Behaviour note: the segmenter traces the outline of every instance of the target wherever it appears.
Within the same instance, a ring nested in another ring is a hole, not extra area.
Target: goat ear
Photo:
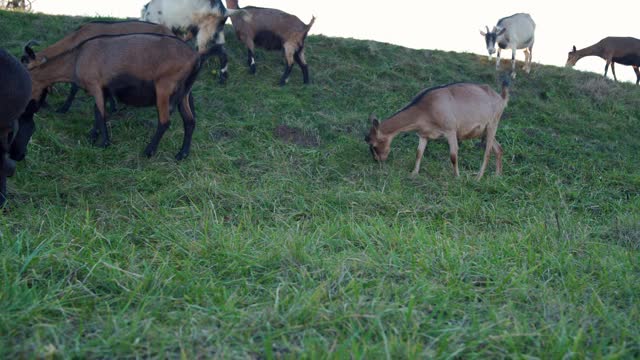
[[[577,51],[576,47],[574,44],[572,51],[575,52]]]
[[[369,117],[369,121],[371,122],[373,127],[376,128],[379,126],[379,122],[375,114],[373,113],[371,113]]]
[[[482,30],[480,30],[481,37],[482,35],[483,37],[486,36],[487,33]]]

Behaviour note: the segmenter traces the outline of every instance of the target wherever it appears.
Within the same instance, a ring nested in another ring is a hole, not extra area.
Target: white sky
[[[240,0],[240,6],[252,5],[277,8],[296,15],[306,24],[313,14],[318,18],[310,34],[323,34],[329,36],[376,40],[419,49],[436,49],[487,54],[484,40],[478,32],[487,25],[491,28],[499,18],[518,12],[529,12],[536,23],[536,40],[533,51],[533,62],[563,66],[569,51],[574,44],[579,49],[593,44],[607,36],[632,36],[640,39],[640,28],[637,17],[640,12],[640,2],[629,0],[607,2],[588,0],[525,0],[498,1],[492,0],[457,0],[445,1],[407,0],[397,3],[387,1],[343,0]],[[35,11],[51,14],[128,17],[139,17],[141,7],[149,0],[35,0],[33,6]],[[596,57],[588,57],[579,61],[575,69],[593,71],[603,74],[605,61]],[[635,81],[636,77],[631,67],[619,65],[615,68],[619,79]],[[502,58],[511,59],[510,51],[503,52]],[[522,61],[525,57],[520,50],[516,57]]]

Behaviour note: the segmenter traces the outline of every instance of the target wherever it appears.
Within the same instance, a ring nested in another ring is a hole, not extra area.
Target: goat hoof
[[[92,130],[89,134],[89,139],[93,145],[94,144],[95,144],[98,139],[99,135],[100,134],[96,131]]]
[[[149,158],[153,156],[156,152],[156,149],[150,148],[152,147],[147,147],[143,152],[145,156]]]
[[[180,151],[175,157],[176,160],[179,161],[183,160],[188,157],[189,154],[186,152]]]
[[[257,70],[256,66],[255,65],[251,65],[250,68],[250,73],[254,75],[256,74]]]
[[[516,74],[514,71],[511,75],[511,78],[514,79],[516,78]]]
[[[99,147],[104,149],[110,146],[111,143],[109,141],[105,141],[97,145]]]
[[[221,72],[219,80],[219,83],[224,85],[226,82],[228,78],[228,73],[226,72]]]

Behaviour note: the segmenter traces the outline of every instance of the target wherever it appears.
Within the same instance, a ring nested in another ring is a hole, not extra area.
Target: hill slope
[[[488,175],[479,183],[472,178],[480,166],[482,151],[471,140],[460,145],[461,178],[453,179],[446,142],[430,142],[419,178],[410,178],[417,138],[413,135],[401,136],[394,141],[389,161],[383,167],[373,162],[363,139],[371,111],[383,119],[406,104],[421,89],[458,80],[497,84],[494,67],[478,55],[412,50],[380,43],[313,36],[308,39],[307,53],[313,84],[304,87],[297,67],[287,87],[276,86],[282,67],[280,54],[258,52],[258,75],[251,76],[245,66],[245,51],[227,27],[231,74],[227,86],[218,85],[209,63],[194,87],[198,120],[191,157],[177,164],[173,158],[182,141],[182,122],[176,113],[156,156],[148,160],[141,154],[155,127],[156,113],[153,109],[124,108],[109,118],[113,145],[106,150],[92,146],[86,137],[93,120],[92,100],[82,95],[66,116],[47,109],[40,112],[28,156],[9,183],[10,208],[0,219],[0,358],[59,356],[86,358],[109,357],[261,358],[330,356],[335,358],[502,357],[523,354],[540,357],[640,357],[640,173],[637,157],[640,152],[640,89],[603,80],[600,76],[535,64],[530,75],[519,73],[497,136],[505,151],[503,177],[493,177],[493,157]],[[18,56],[21,45],[31,38],[49,45],[88,19],[0,13],[0,45]],[[59,106],[67,92],[59,85],[48,103]]]

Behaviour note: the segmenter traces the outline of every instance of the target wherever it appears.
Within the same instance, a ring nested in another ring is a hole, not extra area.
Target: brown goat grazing
[[[574,46],[571,52],[569,52],[566,66],[573,66],[582,58],[588,56],[598,56],[602,58],[606,61],[604,76],[606,77],[610,65],[615,81],[617,81],[614,65],[616,63],[632,66],[637,78],[636,85],[640,85],[640,72],[638,67],[640,66],[640,40],[632,37],[606,37],[595,44],[586,48],[579,50]]]
[[[458,140],[463,140],[485,136],[486,145],[483,163],[476,179],[482,178],[492,150],[496,155],[496,173],[501,175],[502,167],[502,149],[499,143],[494,139],[502,113],[508,102],[509,94],[508,89],[509,83],[504,81],[501,96],[487,85],[464,83],[456,83],[428,89],[423,91],[408,105],[385,121],[380,123],[372,113],[370,119],[372,126],[365,139],[375,160],[381,162],[386,160],[390,151],[390,145],[395,136],[402,132],[416,131],[419,137],[419,142],[415,166],[412,175],[417,175],[419,171],[421,162],[428,140],[445,137],[449,144],[451,161],[453,165],[455,176],[459,176],[458,163]]]
[[[184,139],[181,151],[176,155],[176,159],[181,160],[188,156],[193,132],[195,128],[195,118],[191,93],[191,88],[201,67],[202,60],[199,54],[183,41],[173,36],[154,34],[128,34],[126,35],[103,35],[88,39],[73,48],[40,62],[34,62],[28,67],[33,81],[32,99],[39,99],[44,96],[44,89],[56,82],[73,82],[91,94],[95,100],[95,124],[91,134],[92,139],[96,141],[101,131],[103,138],[101,146],[106,147],[110,143],[106,125],[104,102],[104,95],[107,91],[123,103],[135,106],[156,106],[158,111],[158,128],[152,140],[145,150],[146,156],[151,156],[156,152],[159,141],[169,126],[171,108],[177,105],[184,122]],[[27,46],[24,52],[33,60],[39,57]]]
[[[31,81],[28,73],[16,58],[4,50],[0,48],[0,207],[3,206],[6,200],[6,190],[7,178],[14,175],[16,166],[15,159],[10,156],[14,149],[13,148],[17,145],[26,147],[28,140],[24,143],[18,144],[14,142],[17,137],[22,121],[21,115],[27,106],[31,98]]]
[[[283,49],[286,62],[286,67],[279,84],[284,86],[288,81],[295,61],[300,67],[303,73],[303,80],[305,84],[309,83],[309,75],[304,50],[304,44],[308,33],[315,21],[314,16],[308,25],[303,23],[298,17],[276,9],[254,7],[250,6],[242,8],[245,12],[231,15],[231,20],[238,39],[248,47],[248,63],[251,73],[255,74],[256,66],[254,54],[256,46],[269,50],[279,50]],[[228,9],[238,9],[238,0],[227,0]]]
[[[37,53],[36,59],[32,60],[28,57],[23,57],[22,61],[28,66],[32,61],[41,62],[43,59],[50,58],[75,47],[82,42],[90,38],[101,35],[113,35],[137,33],[155,33],[169,35],[173,35],[172,31],[168,28],[162,25],[143,21],[133,20],[126,20],[124,21],[95,21],[84,24],[57,42]],[[79,89],[77,85],[73,84],[65,103],[56,111],[60,113],[66,113],[69,109]],[[115,110],[115,103],[112,96],[108,96],[112,110]]]

